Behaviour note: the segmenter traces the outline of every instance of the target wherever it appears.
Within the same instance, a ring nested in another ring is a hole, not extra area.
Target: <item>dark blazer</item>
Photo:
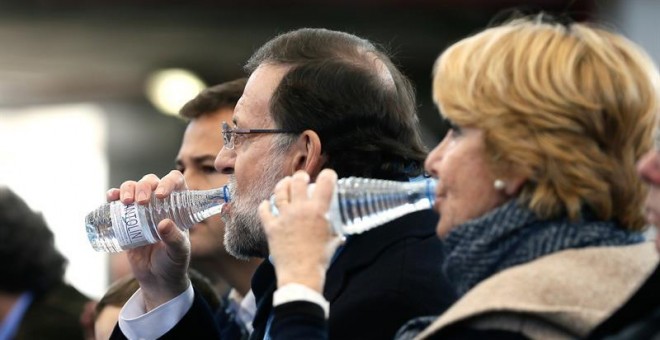
[[[62,284],[55,287],[42,296],[34,299],[28,308],[22,319],[14,339],[18,340],[27,339],[84,339],[84,330],[80,321],[81,314],[85,305],[89,299],[73,287],[65,284]]]
[[[416,316],[440,314],[455,301],[454,294],[441,273],[440,265],[443,255],[441,243],[434,232],[438,217],[431,211],[422,211],[408,215],[363,234],[352,236],[347,242],[331,265],[327,273],[324,294],[330,305],[330,316],[328,322],[330,337],[334,339],[391,339],[402,324]],[[253,324],[254,331],[250,339],[263,339],[272,310],[272,297],[277,284],[274,269],[269,261],[264,261],[257,270],[252,281],[252,288],[257,301],[257,310]],[[196,296],[194,303],[186,316],[167,334],[195,334],[207,338],[224,338],[220,334],[212,335],[217,325],[204,324],[208,318],[188,317],[190,313],[197,314],[203,313],[204,305],[202,300]],[[276,328],[277,324],[273,323],[272,327]]]
[[[658,266],[645,282],[627,302],[607,319],[593,330],[589,336],[589,339],[648,339],[656,337],[660,337],[660,266]]]
[[[391,339],[399,327],[414,316],[435,315],[442,313],[456,298],[441,272],[440,266],[443,256],[441,244],[435,233],[438,216],[431,211],[421,211],[401,218],[363,234],[351,237],[327,272],[324,295],[330,303],[329,332],[331,339]],[[253,325],[255,329],[252,339],[261,339],[272,307],[272,297],[275,287],[275,280],[272,266],[265,261],[253,278],[270,282],[263,293],[254,290],[258,303],[258,309]],[[267,281],[260,276],[262,271],[273,278]],[[253,290],[260,285],[253,280]]]

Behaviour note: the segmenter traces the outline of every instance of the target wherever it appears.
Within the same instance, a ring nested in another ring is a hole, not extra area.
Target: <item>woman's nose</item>
[[[442,138],[444,139],[428,154],[424,164],[425,170],[426,172],[434,177],[438,177],[437,170],[436,172],[435,166],[442,158],[443,151],[446,138]]]

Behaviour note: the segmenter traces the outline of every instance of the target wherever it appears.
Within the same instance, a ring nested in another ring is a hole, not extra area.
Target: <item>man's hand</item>
[[[326,215],[329,209],[337,177],[336,173],[331,170],[323,170],[318,176],[314,189],[309,196],[307,188],[310,180],[308,173],[300,171],[289,177],[282,179],[276,186],[274,190],[274,200],[279,212],[278,216],[273,215],[269,201],[263,201],[259,207],[259,213],[268,239],[270,254],[273,260],[278,280],[278,288],[288,283],[300,283],[322,293],[325,279],[325,274],[333,254],[340,242],[340,238],[332,232]]]
[[[190,243],[187,232],[182,231],[169,219],[165,219],[158,224],[158,232],[162,241],[154,244],[127,250],[127,256],[134,275],[140,284],[145,302],[145,309],[149,311],[183,293],[188,287],[190,282],[187,273],[190,260]],[[123,204],[137,203],[143,205],[148,205],[153,194],[160,199],[167,197],[173,192],[187,189],[183,174],[178,171],[172,171],[161,179],[152,174],[144,176],[140,181],[127,181],[121,184],[119,189],[114,188],[108,191],[107,196],[108,201],[120,200]]]

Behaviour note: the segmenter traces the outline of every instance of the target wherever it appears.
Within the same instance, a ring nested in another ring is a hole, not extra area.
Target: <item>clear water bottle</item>
[[[117,200],[103,205],[88,214],[85,219],[86,232],[93,248],[97,251],[116,252],[155,243],[161,239],[157,231],[157,224],[164,219],[172,219],[180,229],[186,230],[205,219],[221,212],[223,205],[230,200],[228,188],[224,186],[220,188],[208,190],[195,190],[175,192],[163,199],[158,199],[153,194],[149,205],[131,204],[126,206]]]
[[[334,231],[339,235],[346,235],[359,234],[413,212],[432,208],[435,202],[435,187],[438,180],[431,178],[425,178],[419,181],[406,182],[354,177],[338,179],[328,214],[328,218]],[[271,209],[275,214],[279,212],[271,199]],[[310,189],[314,184],[310,184]]]

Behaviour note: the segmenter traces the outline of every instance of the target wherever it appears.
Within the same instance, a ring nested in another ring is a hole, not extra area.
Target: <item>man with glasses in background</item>
[[[182,173],[189,190],[206,190],[220,187],[226,184],[229,176],[221,173],[214,168],[214,159],[225,144],[217,132],[224,121],[231,119],[236,104],[243,92],[247,79],[240,78],[207,88],[185,104],[179,111],[179,115],[189,121],[182,140],[180,148],[175,160],[176,170]],[[251,331],[251,323],[256,309],[254,297],[250,290],[251,278],[261,261],[258,257],[247,260],[238,259],[228,253],[224,246],[225,225],[220,216],[214,215],[193,226],[189,231],[191,250],[191,266],[208,277],[225,304],[228,319],[225,323],[235,322],[234,326],[240,327],[232,331],[247,334]]]

